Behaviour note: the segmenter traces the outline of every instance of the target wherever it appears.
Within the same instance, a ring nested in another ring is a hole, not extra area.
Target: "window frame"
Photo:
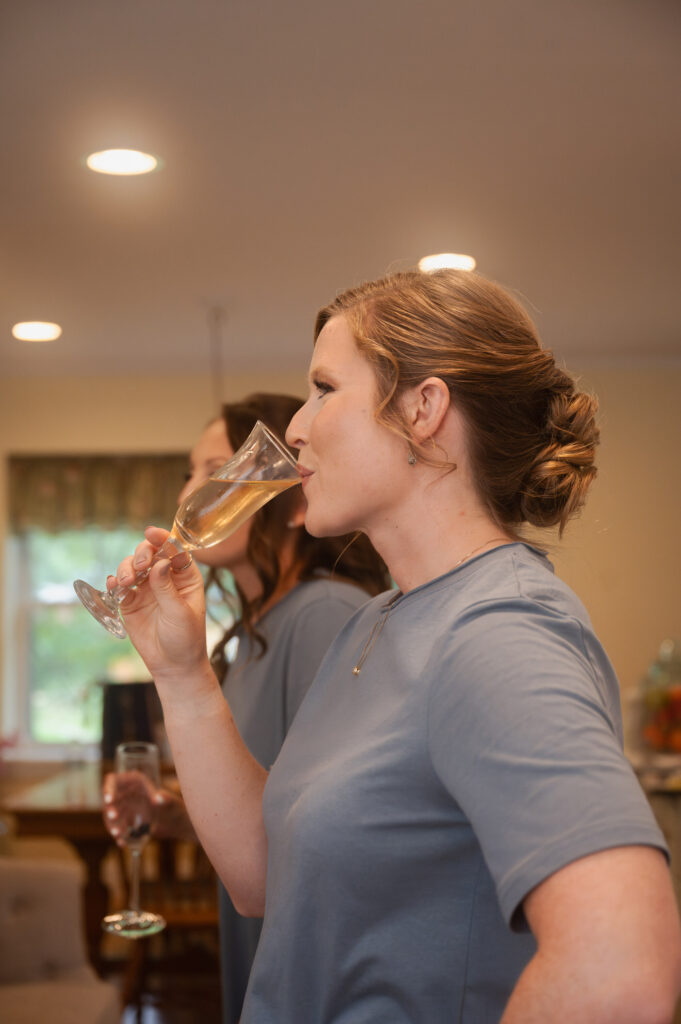
[[[100,741],[42,742],[31,735],[31,691],[33,684],[31,641],[32,615],[42,607],[70,606],[71,602],[36,601],[31,591],[29,543],[27,532],[34,528],[48,531],[77,530],[93,526],[105,529],[129,528],[142,534],[143,524],[171,520],[187,466],[186,454],[178,452],[153,452],[78,454],[55,452],[42,454],[6,453],[6,510],[3,560],[2,657],[2,737],[16,741],[2,752],[6,760],[37,761],[63,760],[74,757],[96,760],[100,755]],[[110,485],[101,491],[102,464],[111,477]],[[103,629],[93,619],[93,629]]]

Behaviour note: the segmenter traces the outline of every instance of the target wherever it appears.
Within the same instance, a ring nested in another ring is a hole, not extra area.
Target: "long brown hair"
[[[258,510],[251,519],[246,558],[256,571],[262,587],[262,593],[250,601],[235,583],[239,602],[238,619],[225,633],[212,652],[211,661],[219,678],[223,678],[228,669],[224,646],[241,625],[259,646],[258,657],[262,656],[267,647],[266,638],[255,626],[258,613],[275,592],[281,577],[280,552],[286,539],[292,538],[294,543],[293,560],[299,581],[308,581],[320,576],[333,574],[364,589],[370,597],[389,588],[390,580],[386,566],[364,534],[319,538],[312,537],[303,527],[290,528],[289,524],[300,501],[298,489],[292,488]],[[286,395],[255,392],[238,402],[224,404],[222,416],[230,445],[235,451],[243,444],[258,418],[269,427],[282,439],[291,419],[303,403],[302,399]],[[226,592],[220,581],[220,570],[211,569],[207,582],[216,582]]]
[[[377,419],[404,438],[416,457],[430,464],[448,466],[434,456],[433,450],[414,442],[402,417],[399,400],[404,391],[431,376],[442,378],[467,424],[468,451],[476,487],[492,518],[512,535],[518,535],[515,528],[524,522],[543,527],[558,524],[561,533],[570,517],[583,505],[588,488],[596,473],[595,451],[599,438],[596,398],[580,391],[569,374],[556,365],[552,352],[543,348],[531,320],[519,303],[503,288],[477,274],[444,269],[430,274],[413,271],[400,272],[346,291],[317,313],[315,339],[329,319],[340,314],[347,319],[359,349],[374,367],[378,390]]]

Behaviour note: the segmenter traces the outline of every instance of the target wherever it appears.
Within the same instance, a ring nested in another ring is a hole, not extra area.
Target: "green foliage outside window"
[[[28,734],[34,742],[47,744],[100,743],[102,725],[103,681],[128,682],[146,680],[150,675],[129,640],[120,640],[110,635],[80,604],[73,589],[73,579],[82,578],[99,588],[104,586],[108,574],[114,572],[121,559],[132,552],[141,538],[140,531],[124,528],[110,530],[92,527],[55,533],[33,528],[22,534],[20,564],[14,597],[19,620],[26,680],[25,701],[25,721]],[[208,589],[208,645],[210,649],[231,622],[234,614],[219,588],[213,586]],[[235,594],[230,573],[222,571],[222,585],[228,593]]]
[[[147,670],[129,641],[112,637],[78,602],[71,584],[75,578],[83,578],[100,588],[122,558],[133,551],[140,538],[139,532],[126,529],[106,530],[92,527],[78,531],[65,531],[55,534],[32,529],[25,535],[27,580],[28,648],[27,654],[30,689],[28,696],[28,723],[31,736],[35,741],[45,743],[98,742],[101,736],[102,690],[100,683],[104,680],[131,681],[149,678]]]

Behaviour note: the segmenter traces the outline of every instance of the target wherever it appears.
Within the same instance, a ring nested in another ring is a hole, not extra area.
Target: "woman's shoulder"
[[[261,619],[258,628],[266,636],[269,647],[275,637],[283,638],[301,632],[306,635],[316,632],[326,634],[331,628],[334,634],[372,598],[363,588],[350,582],[329,577],[320,576],[313,579],[298,582],[274,605],[267,610]]]
[[[489,602],[508,602],[512,605],[514,601],[543,610],[547,614],[571,618],[590,626],[588,614],[580,598],[563,579],[557,576],[546,552],[521,541],[508,546],[497,561],[491,558],[483,569],[479,598],[483,600],[486,589]]]
[[[262,625],[267,629],[268,644],[273,652],[276,645],[293,653],[296,659],[302,658],[306,664],[314,662],[316,668],[332,642],[343,628],[361,614],[360,610],[370,598],[366,591],[355,585],[335,579],[318,578],[298,583],[268,614]]]
[[[313,579],[299,582],[286,596],[289,613],[295,609],[300,610],[321,605],[344,606],[352,610],[358,609],[370,599],[370,595],[361,587],[353,582],[332,577],[320,576]]]
[[[545,552],[524,542],[516,542],[501,546],[483,554],[426,585],[422,597],[416,591],[420,603],[428,607],[428,613],[454,619],[505,606],[526,612],[530,606],[588,621],[588,616],[580,600],[567,584],[555,575],[552,565]]]
[[[572,589],[557,576],[545,555],[525,544],[515,544],[494,551],[460,577],[459,589],[450,588],[450,603],[440,602],[440,628],[433,652],[442,661],[450,661],[467,678],[480,680],[467,691],[488,700],[487,685],[496,693],[496,679],[515,680],[513,692],[546,686],[548,673],[554,681],[566,678],[568,689],[592,692],[594,682],[607,705],[615,707],[618,688],[613,667],[593,628],[587,610]],[[438,613],[433,607],[431,617]]]
[[[586,609],[575,593],[557,576],[545,553],[524,543],[514,543],[495,549],[436,580],[424,589],[415,602],[403,601],[405,612],[409,612],[409,630],[431,636],[432,653],[439,658],[455,657],[459,665],[464,652],[469,652],[472,662],[481,662],[497,656],[502,669],[504,660],[520,650],[524,661],[527,651],[537,652],[541,643],[562,648],[566,646],[588,658],[599,645]]]

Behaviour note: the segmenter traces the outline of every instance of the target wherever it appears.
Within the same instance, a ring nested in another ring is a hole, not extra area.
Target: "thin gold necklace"
[[[400,595],[398,594],[390,600],[381,618],[373,626],[358,660],[352,671],[353,675],[358,676],[368,656],[379,637],[386,623],[391,610]],[[452,572],[477,553],[493,543],[508,541],[508,537],[495,537],[469,551],[446,572]]]

